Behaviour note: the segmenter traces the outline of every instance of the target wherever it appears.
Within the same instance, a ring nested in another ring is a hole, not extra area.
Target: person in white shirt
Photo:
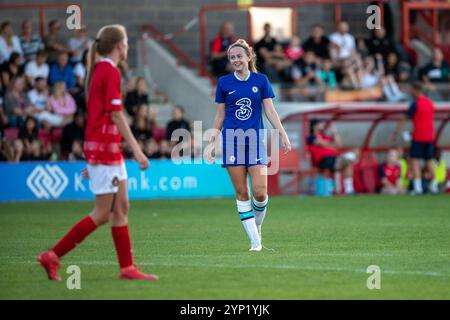
[[[27,78],[28,83],[32,86],[34,86],[34,80],[38,77],[44,78],[46,80],[48,79],[49,73],[49,65],[46,63],[47,59],[47,53],[43,50],[39,50],[36,55],[36,60],[32,60],[26,64],[25,69],[25,74]]]
[[[5,62],[9,60],[11,53],[16,52],[23,58],[23,52],[21,47],[19,38],[13,33],[12,25],[10,21],[4,21],[0,26],[0,64]]]
[[[35,80],[35,88],[28,92],[28,98],[32,106],[33,110],[32,112],[34,116],[38,121],[43,123],[44,125],[49,124],[50,126],[59,127],[63,124],[63,117],[52,112],[49,103],[49,99],[47,87],[47,80],[41,77],[37,77]]]
[[[354,36],[349,33],[349,24],[345,21],[341,21],[338,25],[336,32],[332,33],[329,37],[331,44],[331,54],[333,59],[339,61],[345,60],[351,58],[355,50],[356,46],[356,42]]]
[[[74,36],[69,39],[68,44],[71,55],[70,62],[74,65],[82,61],[84,51],[88,50],[92,42],[88,37],[86,33],[86,28],[87,27],[83,26],[79,29],[75,29]]]

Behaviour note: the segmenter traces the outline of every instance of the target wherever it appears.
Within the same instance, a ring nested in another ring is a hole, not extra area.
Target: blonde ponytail
[[[232,48],[239,47],[243,48],[250,60],[248,64],[248,67],[251,72],[257,73],[258,71],[256,67],[256,60],[257,58],[253,48],[243,39],[238,39],[237,41],[230,45],[227,51],[228,55]]]
[[[104,56],[110,54],[114,49],[117,44],[122,41],[127,37],[127,33],[125,27],[118,24],[104,26],[100,29],[95,40],[92,44],[89,50],[86,69],[87,69],[87,75],[85,84],[85,88],[86,98],[88,95],[94,67],[99,57],[100,56]]]

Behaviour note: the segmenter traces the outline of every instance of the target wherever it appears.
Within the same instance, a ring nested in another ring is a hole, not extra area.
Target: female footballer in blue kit
[[[213,126],[216,132],[222,130],[222,143],[223,165],[229,173],[236,195],[237,210],[244,228],[250,240],[251,246],[250,251],[261,251],[261,227],[266,213],[268,201],[267,190],[267,164],[266,147],[264,142],[262,114],[263,109],[271,125],[280,132],[282,144],[288,153],[291,149],[291,144],[272,102],[274,95],[268,79],[266,75],[257,73],[255,65],[256,56],[253,50],[245,40],[239,39],[228,48],[228,58],[235,72],[219,78],[216,91],[217,111]],[[206,153],[207,158],[210,162],[214,161],[214,147],[217,134],[212,134]],[[251,203],[247,179],[248,175],[250,179],[253,198]]]

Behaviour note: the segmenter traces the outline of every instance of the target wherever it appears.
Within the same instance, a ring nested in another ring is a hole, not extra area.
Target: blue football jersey
[[[223,129],[242,129],[244,130],[252,128],[256,130],[263,129],[262,110],[262,100],[268,98],[274,98],[274,94],[268,79],[266,75],[258,73],[250,72],[249,77],[245,80],[241,80],[233,73],[220,77],[217,85],[215,103],[225,103],[225,117],[223,125]]]

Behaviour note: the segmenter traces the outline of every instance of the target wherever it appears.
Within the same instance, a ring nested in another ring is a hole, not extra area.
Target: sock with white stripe
[[[257,228],[253,211],[251,207],[251,200],[244,201],[236,200],[238,212],[243,226],[249,238],[252,247],[256,247],[261,244]]]
[[[267,209],[268,199],[268,195],[267,194],[265,200],[260,202],[253,198],[253,209],[255,217],[255,222],[257,226],[259,226],[263,223]]]

